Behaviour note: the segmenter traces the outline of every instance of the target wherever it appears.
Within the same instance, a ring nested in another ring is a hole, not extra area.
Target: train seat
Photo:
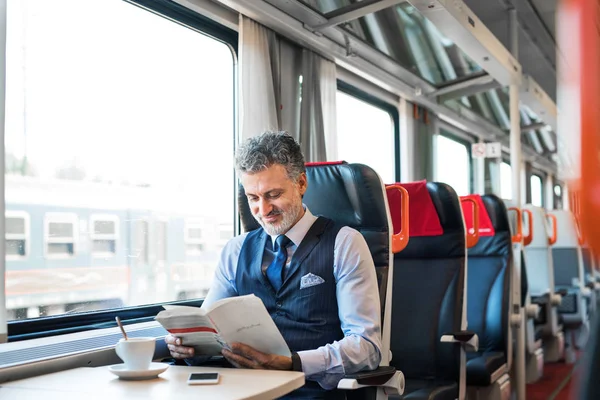
[[[585,277],[586,286],[591,290],[591,298],[589,312],[590,316],[594,316],[598,308],[598,302],[600,302],[600,275],[597,274],[596,265],[596,261],[587,243],[584,243],[581,247]]]
[[[589,335],[589,323],[588,306],[593,292],[585,286],[585,279],[582,254],[579,239],[579,235],[573,214],[566,210],[554,210],[550,213],[556,218],[556,229],[558,233],[556,241],[552,246],[555,285],[557,289],[564,296],[558,310],[562,317],[565,332],[566,356],[567,362],[574,362],[576,358],[574,351],[584,347]]]
[[[538,317],[541,309],[538,305],[532,303],[527,274],[527,269],[524,251],[524,247],[519,245],[516,249],[513,245],[513,256],[520,259],[521,306],[525,312],[525,340],[526,358],[525,362],[526,368],[526,384],[537,382],[543,376],[544,368],[544,356],[542,340],[542,331],[535,328],[535,321]],[[512,235],[518,234],[518,217],[521,215],[523,219],[522,240],[524,245],[529,244],[533,237],[533,233],[531,229],[532,221],[532,214],[527,210],[522,210],[522,214],[509,209],[516,206],[512,200],[503,199],[504,203],[509,211],[509,219]]]
[[[524,250],[528,284],[532,303],[536,304],[541,308],[534,323],[536,331],[533,337],[542,338],[544,357],[545,362],[556,362],[564,357],[564,336],[559,319],[557,308],[563,298],[555,292],[554,272],[546,214],[543,208],[528,204],[522,208],[531,212],[532,218],[531,230],[532,234],[531,242],[524,246]]]
[[[479,208],[479,240],[475,245],[467,250],[468,255],[467,286],[468,290],[467,309],[468,328],[479,336],[479,348],[477,352],[468,354],[467,367],[467,383],[469,397],[492,399],[509,399],[511,391],[508,366],[509,315],[511,294],[512,240],[507,210],[501,199],[494,195],[471,195],[467,197],[477,201]],[[472,213],[465,212],[466,226],[470,229],[474,226]]]
[[[342,225],[349,226],[361,232],[367,242],[373,258],[377,274],[384,323],[389,309],[385,307],[388,288],[388,275],[392,272],[393,260],[391,253],[391,239],[389,229],[391,223],[384,186],[376,172],[368,166],[343,162],[329,162],[327,163],[307,163],[306,168],[308,187],[302,201],[314,215],[323,215]],[[402,393],[403,387],[402,374],[389,365],[389,345],[385,342],[390,328],[382,324],[383,335],[382,361],[378,370],[361,372],[341,380],[338,386],[344,389],[357,389],[347,391],[347,399],[370,399],[376,397],[378,390],[381,396],[384,387],[387,393]],[[256,230],[259,226],[251,214],[244,191],[240,184],[239,197],[240,218],[245,231]]]
[[[402,252],[395,254],[392,294],[391,348],[393,356],[390,364],[403,372],[406,382],[403,400],[426,399],[435,400],[444,399],[464,399],[466,394],[464,361],[460,361],[462,352],[476,345],[477,337],[472,333],[463,331],[466,325],[465,314],[465,235],[459,200],[454,190],[446,184],[421,181],[399,184],[408,191],[410,200],[410,241]],[[395,232],[401,224],[399,194],[388,185],[388,199]]]

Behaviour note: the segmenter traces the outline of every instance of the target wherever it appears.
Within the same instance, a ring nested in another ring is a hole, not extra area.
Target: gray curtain
[[[334,63],[309,50],[299,46],[278,35],[247,17],[240,16],[240,93],[241,138],[245,139],[259,134],[266,130],[285,130],[294,136],[301,145],[306,161],[322,161],[333,160],[337,158],[335,93],[337,89]]]

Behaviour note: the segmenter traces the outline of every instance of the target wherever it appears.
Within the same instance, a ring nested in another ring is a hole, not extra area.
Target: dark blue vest
[[[320,216],[309,230],[294,254],[280,290],[276,293],[262,272],[262,260],[266,242],[269,237],[261,227],[248,234],[242,246],[237,266],[236,285],[239,295],[254,294],[262,300],[291,351],[311,350],[343,338],[338,312],[336,292],[336,283],[333,272],[335,239],[341,227],[335,225],[333,221]],[[300,290],[301,278],[311,273],[324,279],[323,283]]]

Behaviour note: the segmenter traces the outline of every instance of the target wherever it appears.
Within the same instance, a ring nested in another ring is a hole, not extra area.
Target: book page
[[[195,355],[219,355],[224,344],[217,332],[210,319],[205,313],[205,311],[197,307],[179,306],[164,306],[165,310],[158,313],[155,319],[170,333],[175,336],[180,337],[184,346],[194,347],[195,351]]]
[[[229,344],[236,342],[245,344],[259,351],[269,354],[276,354],[291,357],[289,348],[260,298],[253,295],[248,295],[224,299],[214,304],[208,312],[222,339]]]

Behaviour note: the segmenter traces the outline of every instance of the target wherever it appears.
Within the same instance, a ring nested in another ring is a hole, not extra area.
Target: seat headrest
[[[533,230],[533,234],[531,243],[527,246],[525,246],[525,250],[540,248],[545,249],[549,247],[548,241],[550,229],[549,223],[547,222],[545,209],[531,204],[527,204],[522,207],[532,212]],[[527,230],[525,227],[522,229]]]
[[[465,234],[461,206],[457,195],[453,188],[444,183],[420,181],[406,184],[400,183],[409,193],[410,240],[406,248],[394,257],[401,259],[453,258],[465,256]],[[419,210],[427,209],[428,220],[421,219]],[[421,233],[421,236],[413,236],[413,232]],[[428,201],[433,205],[433,210],[429,208]],[[392,206],[397,212],[398,205]],[[413,229],[413,220],[417,228]],[[426,236],[422,233],[431,233]],[[394,226],[396,230],[396,220]]]
[[[557,220],[557,228],[558,234],[556,243],[551,247],[556,248],[576,248],[580,246],[579,241],[580,232],[573,213],[567,210],[551,210],[549,213],[555,216]]]
[[[511,233],[509,221],[507,215],[508,211],[502,199],[495,195],[491,194],[487,194],[480,197],[485,205],[485,209],[490,219],[492,226],[496,233],[503,232]]]
[[[480,238],[477,244],[473,247],[468,249],[468,256],[486,257],[509,256],[512,250],[511,233],[510,225],[507,208],[502,199],[493,194],[483,195],[484,196],[474,195],[469,197],[476,196],[482,201],[478,203],[480,207],[479,211],[480,215],[480,225],[484,220],[483,215],[487,216],[489,225],[491,229],[488,229],[488,233],[485,234],[480,231]],[[472,222],[467,222],[467,226],[472,226]],[[465,213],[465,220],[467,221],[467,216]],[[489,235],[490,230],[494,233]]]
[[[406,189],[409,195],[409,237],[428,236],[438,236],[443,234],[443,230],[435,207],[428,189],[426,180],[407,183],[395,183]],[[401,194],[396,190],[387,190],[387,197],[394,229],[394,233],[398,233],[402,224],[401,201]]]
[[[306,168],[308,186],[303,198],[303,202],[314,215],[320,215],[334,220],[337,224],[354,228],[364,234],[369,244],[370,239],[365,233],[372,232],[381,237],[377,252],[371,249],[372,253],[381,252],[380,263],[389,256],[388,219],[383,187],[379,175],[371,168],[362,164],[349,164],[341,161],[333,163],[307,163]],[[259,225],[251,214],[243,186],[240,184],[239,197],[239,210],[242,225],[245,231],[257,229]],[[377,265],[378,261],[373,253],[374,259]],[[385,261],[386,266],[390,261]]]
[[[463,196],[462,198],[468,198],[474,200],[478,206],[479,216],[479,236],[495,236],[495,230],[486,206],[481,196],[477,194],[472,194],[467,196]],[[461,202],[467,231],[471,232],[474,228],[473,213],[473,204],[469,202]]]

